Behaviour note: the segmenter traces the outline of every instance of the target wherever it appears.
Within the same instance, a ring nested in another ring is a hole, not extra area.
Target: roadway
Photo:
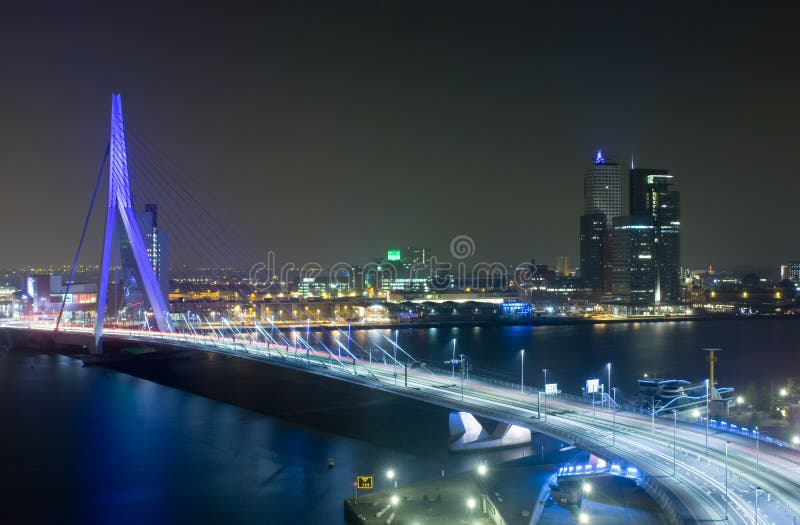
[[[795,523],[800,514],[800,454],[797,450],[761,443],[757,461],[753,440],[730,433],[710,434],[706,450],[706,426],[680,422],[673,427],[673,419],[657,418],[655,426],[650,417],[623,411],[596,408],[558,396],[548,396],[546,415],[535,390],[497,384],[473,375],[468,379],[423,368],[406,368],[385,352],[382,360],[368,361],[348,356],[349,351],[343,345],[335,350],[283,345],[273,339],[268,343],[239,338],[235,340],[211,335],[133,331],[112,328],[105,331],[105,337],[129,341],[172,344],[297,368],[434,404],[523,426],[574,444],[611,462],[622,462],[636,467],[643,476],[642,485],[664,509],[668,517],[685,522],[723,521],[756,524]],[[44,323],[24,324],[25,329],[52,330],[52,325]],[[91,329],[67,327],[67,331],[91,334]],[[726,440],[728,444],[726,482]],[[677,446],[673,451],[673,435]]]

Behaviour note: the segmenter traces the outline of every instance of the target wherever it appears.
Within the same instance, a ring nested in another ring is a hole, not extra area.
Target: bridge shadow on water
[[[447,409],[362,386],[301,371],[260,362],[201,352],[191,352],[191,359],[169,360],[143,360],[133,359],[106,365],[110,368],[165,385],[325,432],[350,437],[399,452],[417,456],[443,450],[446,455],[449,432]]]

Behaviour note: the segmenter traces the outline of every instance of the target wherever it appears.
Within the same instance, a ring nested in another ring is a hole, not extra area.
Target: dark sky
[[[218,217],[238,228],[256,250],[275,249],[280,260],[366,261],[390,248],[416,244],[447,254],[450,237],[463,233],[475,238],[478,258],[514,262],[530,259],[553,264],[557,255],[568,255],[577,266],[578,218],[582,211],[582,175],[598,146],[626,166],[633,152],[640,167],[666,167],[676,176],[683,197],[683,265],[770,264],[800,257],[797,230],[800,51],[795,14],[760,2],[736,9],[727,2],[543,3],[537,5],[382,2],[265,3],[256,10],[222,2],[219,8],[147,6],[144,2],[102,3],[80,7],[30,2],[22,7],[4,7],[0,24],[0,240],[0,266],[70,262],[107,137],[111,92],[122,92],[128,126],[209,191],[202,196]],[[96,234],[86,252],[100,254]]]

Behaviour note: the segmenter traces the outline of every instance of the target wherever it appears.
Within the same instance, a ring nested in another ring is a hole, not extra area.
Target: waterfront
[[[473,468],[475,455],[450,455],[447,450],[447,410],[377,394],[365,400],[362,393],[320,387],[304,392],[301,384],[290,388],[277,376],[270,376],[269,368],[250,361],[213,356],[196,360],[153,363],[130,370],[131,374],[95,367],[83,367],[80,360],[33,350],[15,349],[0,351],[0,407],[5,417],[4,431],[0,435],[0,454],[2,458],[0,522],[9,523],[308,523],[344,523],[342,501],[353,494],[352,484],[356,474],[375,474],[378,488],[385,488],[381,473],[393,466],[404,484]],[[488,461],[500,461],[521,455],[520,449],[480,455]],[[180,389],[131,375],[147,376]],[[335,467],[328,468],[328,458],[334,459]],[[208,397],[225,398],[229,404]],[[415,428],[404,427],[413,421]]]
[[[452,455],[447,452],[447,410],[371,391],[355,392],[347,383],[320,385],[301,372],[266,373],[267,367],[253,362],[210,354],[199,360],[150,362],[122,368],[126,373],[98,368],[83,368],[76,359],[26,350],[4,350],[0,364],[1,404],[9,422],[0,442],[6,467],[1,482],[5,501],[0,516],[11,521],[118,522],[202,522],[243,521],[317,523],[341,523],[342,499],[350,497],[355,474],[380,474],[393,465],[402,484],[417,481],[474,467],[475,455]],[[545,351],[558,381],[570,373],[579,381],[582,363],[595,363],[599,378],[605,361],[615,362],[614,377],[624,384],[632,382],[634,376],[623,376],[627,358],[654,366],[668,358],[675,359],[677,372],[704,374],[705,366],[699,347],[717,343],[738,366],[762,381],[797,375],[792,358],[800,324],[789,321],[736,321],[712,323],[664,323],[584,327],[493,327],[400,331],[398,341],[416,355],[431,360],[450,357],[449,342],[457,332],[457,350],[513,379],[518,369],[518,344],[527,342],[526,377],[535,378]],[[520,455],[517,449],[480,456],[494,462]],[[380,333],[359,332],[354,338],[380,338]],[[785,361],[769,361],[772,354],[784,352]],[[327,469],[327,458],[335,459],[335,468]]]
[[[800,376],[800,323],[792,319],[754,319],[740,318],[708,321],[677,321],[555,326],[490,326],[402,329],[398,331],[398,343],[418,359],[443,367],[443,361],[451,359],[454,337],[456,341],[456,354],[465,354],[478,372],[491,374],[518,382],[520,375],[520,349],[525,349],[525,381],[527,385],[541,386],[543,379],[542,368],[548,368],[548,382],[557,382],[564,392],[579,393],[587,378],[600,378],[604,384],[607,378],[606,363],[612,362],[612,384],[621,388],[625,394],[636,395],[636,380],[646,373],[651,377],[672,377],[701,380],[708,376],[708,368],[702,348],[721,348],[716,376],[720,386],[729,385],[742,392],[749,383],[757,383],[761,386]],[[392,347],[385,337],[394,338],[394,330],[352,331],[354,341],[366,347],[378,344],[387,350]]]

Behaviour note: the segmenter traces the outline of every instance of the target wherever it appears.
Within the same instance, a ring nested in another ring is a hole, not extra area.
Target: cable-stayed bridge
[[[224,229],[184,184],[172,181],[166,168],[141,169],[151,177],[140,181],[133,192],[121,96],[112,96],[111,137],[98,178],[67,287],[66,301],[103,178],[108,181],[96,314],[93,326],[77,325],[66,321],[61,314],[54,320],[7,322],[3,328],[9,333],[34,337],[41,334],[58,342],[87,346],[94,355],[102,355],[104,342],[156,344],[167,348],[186,348],[256,360],[276,366],[289,367],[362,387],[370,388],[528,428],[586,449],[612,464],[624,464],[640,473],[642,486],[656,499],[672,522],[683,523],[726,520],[732,523],[791,523],[800,513],[800,455],[796,449],[760,443],[742,436],[708,434],[708,426],[678,422],[676,417],[658,418],[623,411],[610,402],[599,410],[567,395],[549,395],[524,385],[495,381],[476,371],[436,369],[417,360],[411,351],[384,334],[382,342],[367,349],[355,341],[346,328],[318,317],[314,323],[279,302],[283,322],[250,320],[247,327],[222,315],[218,320],[199,312],[172,312],[154,265],[152,248],[134,210],[134,196],[148,192],[177,195],[176,216],[194,214],[198,219],[172,221],[172,242],[195,261],[211,261],[218,279],[225,279],[231,255],[240,251],[242,240]],[[115,321],[115,312],[109,312],[109,293],[125,276],[115,275],[115,257],[126,259],[147,311],[139,323],[124,325]],[[244,296],[250,294],[241,275],[228,275]],[[326,341],[316,333],[321,326],[334,336]],[[206,283],[196,283],[200,290]]]

